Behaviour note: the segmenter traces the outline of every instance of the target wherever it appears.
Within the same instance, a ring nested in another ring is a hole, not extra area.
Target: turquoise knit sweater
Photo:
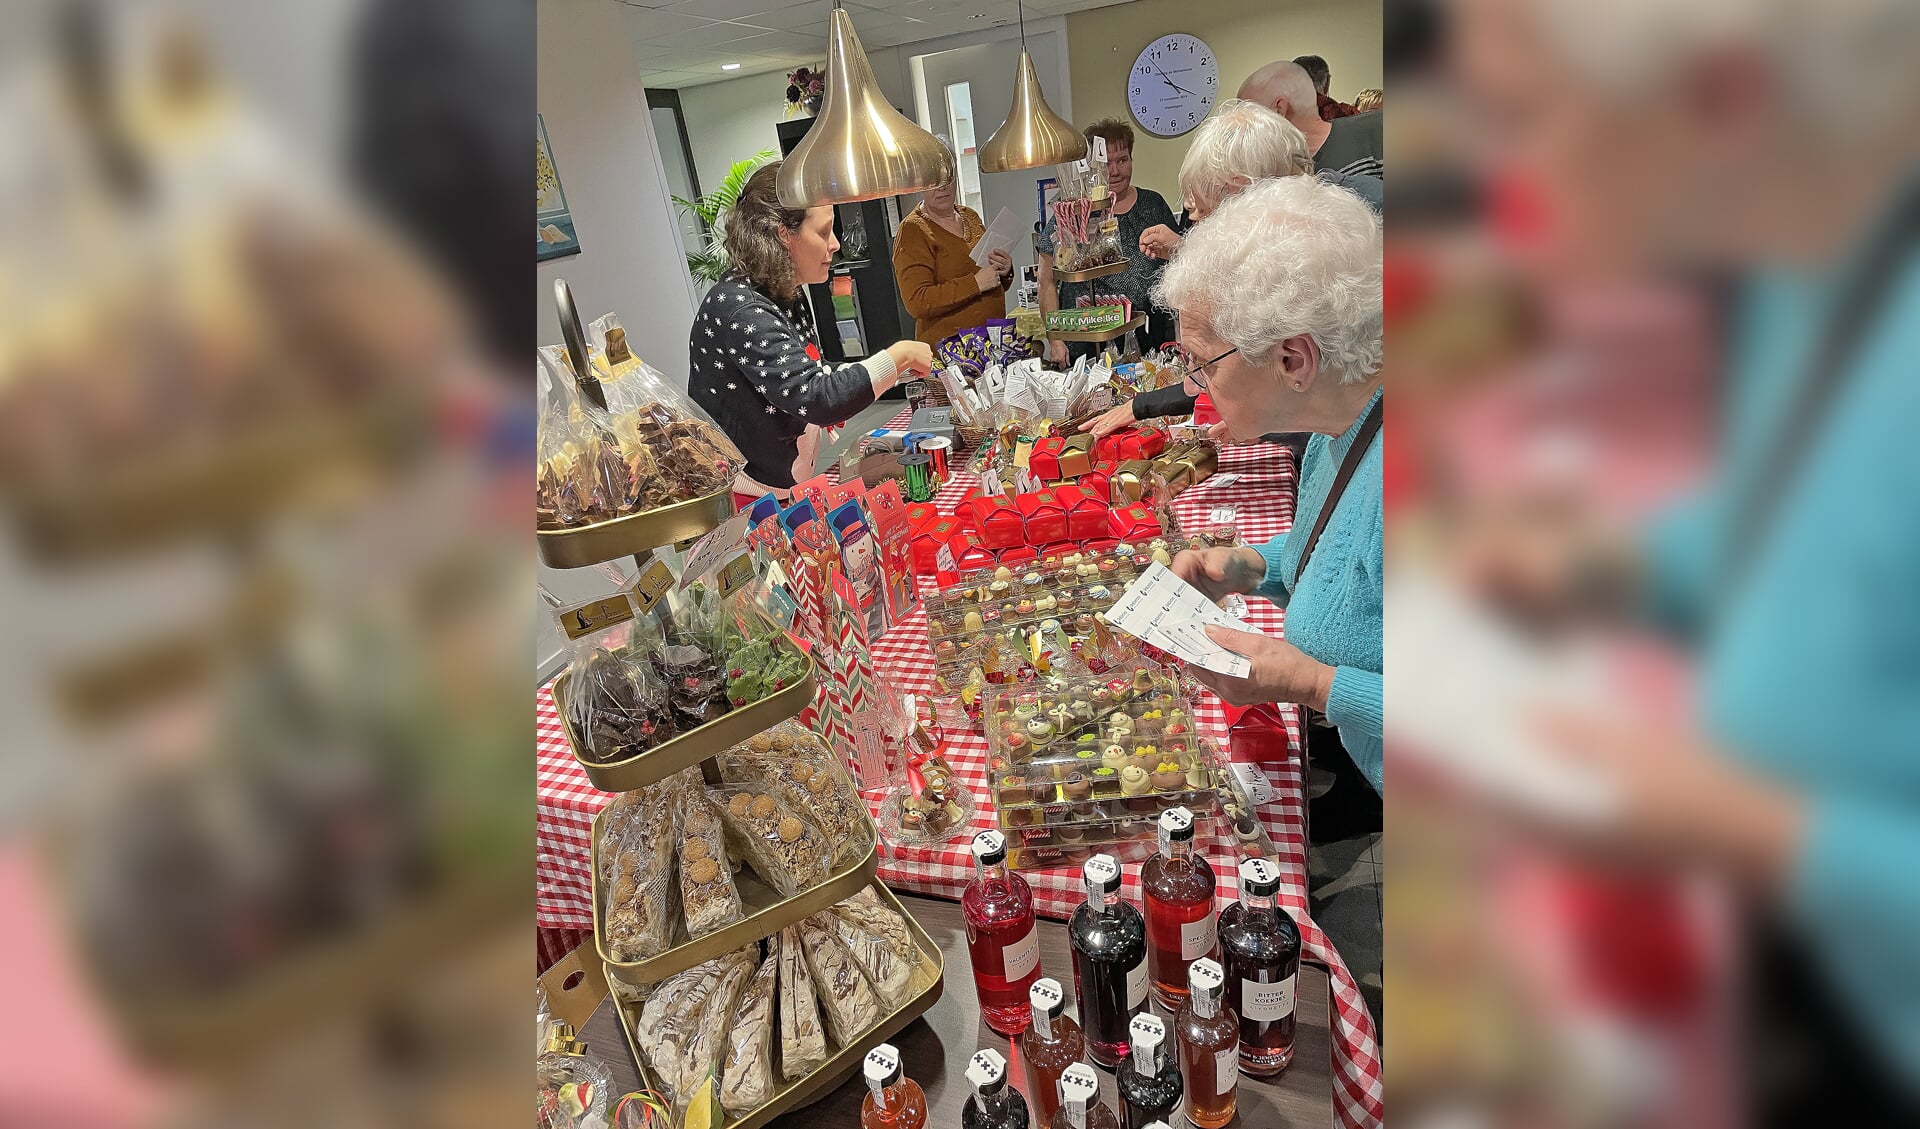
[[[1314,434],[1305,449],[1293,527],[1258,548],[1267,565],[1265,578],[1257,592],[1285,609],[1285,638],[1311,658],[1336,668],[1325,714],[1341,733],[1342,742],[1377,791],[1382,790],[1383,673],[1383,558],[1382,435],[1376,435],[1321,536],[1296,590],[1291,584],[1306,539],[1317,520],[1340,466],[1365,418],[1366,412],[1339,438]]]

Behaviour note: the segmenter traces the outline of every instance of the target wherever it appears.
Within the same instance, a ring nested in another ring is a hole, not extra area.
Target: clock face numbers
[[[1129,106],[1136,121],[1151,134],[1164,137],[1179,136],[1196,127],[1212,109],[1219,96],[1217,61],[1209,48],[1194,36],[1178,33],[1160,37],[1142,50],[1126,76]]]

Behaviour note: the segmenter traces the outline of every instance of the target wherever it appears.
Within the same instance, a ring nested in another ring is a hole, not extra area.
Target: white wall
[[[536,294],[541,343],[561,340],[552,300],[552,280],[566,278],[584,320],[614,310],[645,359],[683,387],[688,373],[687,342],[695,302],[642,88],[615,0],[537,0],[537,100],[582,248],[579,254],[538,264]]]
[[[584,320],[614,310],[643,358],[683,388],[688,374],[687,345],[695,302],[636,65],[615,0],[537,0],[537,99],[582,247],[579,254],[538,264],[536,294],[540,340],[544,345],[561,341],[551,292],[554,278],[566,278]],[[539,581],[564,599],[572,600],[612,590],[611,582],[595,569],[557,570],[540,567]],[[545,670],[560,652],[560,638],[542,604],[535,662]]]
[[[680,88],[678,92],[702,192],[707,192],[719,183],[733,163],[768,147],[779,152],[776,126],[785,118],[785,72],[774,72]],[[907,77],[903,52],[898,48],[876,48],[867,53],[880,91],[909,118],[914,118],[912,85]],[[824,60],[825,40],[817,45]]]

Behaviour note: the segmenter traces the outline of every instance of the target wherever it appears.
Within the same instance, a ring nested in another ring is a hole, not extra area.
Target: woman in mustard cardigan
[[[951,182],[925,193],[920,204],[902,221],[894,245],[893,264],[903,304],[915,320],[915,338],[932,346],[956,332],[1005,316],[1005,293],[1012,277],[1012,261],[1005,250],[992,251],[987,266],[977,266],[971,259],[972,249],[984,233],[984,225],[976,211],[957,204],[957,185]]]

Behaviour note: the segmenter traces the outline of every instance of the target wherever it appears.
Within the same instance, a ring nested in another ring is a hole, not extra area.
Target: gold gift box
[[[1115,499],[1114,505],[1119,505],[1122,497],[1128,504],[1140,501],[1149,487],[1154,470],[1154,464],[1148,460],[1132,460],[1120,464],[1110,482],[1110,487]]]
[[[1166,479],[1170,494],[1176,494],[1204,480],[1218,469],[1218,450],[1209,443],[1190,443],[1164,453],[1154,464],[1155,469]]]
[[[1061,478],[1076,478],[1092,471],[1094,440],[1090,434],[1078,433],[1068,437],[1058,456]]]

